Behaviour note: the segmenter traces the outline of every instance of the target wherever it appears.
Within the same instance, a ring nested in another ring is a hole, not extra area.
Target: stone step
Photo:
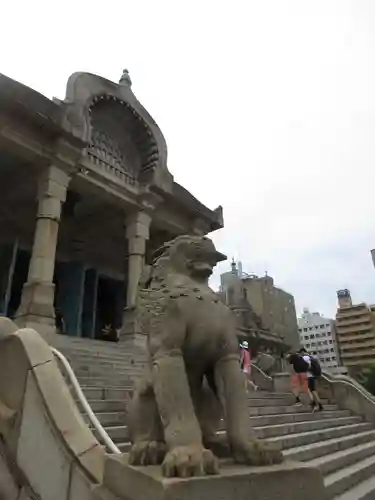
[[[345,417],[350,417],[351,415],[348,410],[337,410],[335,411],[328,411],[313,413],[312,412],[306,413],[302,412],[298,413],[290,413],[270,415],[256,416],[251,416],[250,420],[253,426],[283,424],[303,422],[309,423],[316,420],[325,419],[333,419]]]
[[[357,445],[369,442],[375,439],[375,431],[373,428],[372,430],[355,434],[326,440],[295,447],[283,451],[284,455],[288,460],[301,461],[310,461],[318,457],[322,456],[342,450],[347,450],[347,449]]]
[[[145,363],[146,359],[145,357],[140,357],[132,353],[124,352],[118,352],[110,354],[102,353],[78,352],[74,350],[70,351],[65,349],[63,353],[66,357],[74,362],[81,362],[84,364],[94,364],[99,363],[116,365],[123,366],[131,366],[135,364]]]
[[[142,369],[144,368],[143,363],[133,358],[122,360],[115,360],[111,358],[88,358],[72,356],[69,356],[69,358],[76,366],[89,367],[98,367],[107,368],[109,367],[119,369],[126,369],[137,368]]]
[[[253,427],[254,432],[257,437],[261,439],[290,438],[293,436],[303,436],[303,432],[297,432],[297,430],[304,430],[309,429],[313,424],[314,431],[309,431],[312,433],[317,432],[316,428],[318,427],[320,432],[324,432],[325,429],[332,429],[333,421],[338,426],[333,429],[347,428],[351,425],[360,425],[362,424],[353,423],[361,420],[356,417],[347,417],[331,420],[318,420],[313,422],[304,422],[293,424],[270,425],[270,426]],[[114,442],[126,442],[128,439],[128,430],[126,425],[119,425],[115,426],[105,426],[105,430]],[[224,434],[225,430],[220,432]],[[94,434],[97,434],[94,429]]]
[[[269,440],[280,443],[282,450],[287,449],[327,440],[330,439],[338,438],[352,434],[355,434],[367,431],[373,430],[371,423],[354,423],[356,424],[345,425],[337,427],[336,426],[317,430],[316,429],[305,432],[296,433],[287,435],[282,435],[269,438]]]
[[[97,369],[94,367],[86,370],[78,369],[74,370],[75,375],[78,380],[89,381],[89,380],[96,381],[105,381],[109,385],[113,385],[113,382],[116,382],[116,386],[118,380],[132,380],[136,377],[138,377],[141,375],[141,371],[136,369],[123,370],[109,369]]]
[[[110,361],[112,362],[117,361],[122,363],[126,362],[130,362],[132,359],[136,361],[144,361],[147,359],[146,355],[135,352],[120,349],[115,346],[108,350],[93,350],[88,347],[77,348],[75,347],[61,347],[63,348],[56,347],[59,351],[63,353],[66,357],[77,360],[87,360],[91,361],[99,360]]]
[[[375,440],[369,442],[360,444],[348,449],[338,451],[322,457],[319,457],[309,462],[309,464],[320,469],[323,475],[327,475],[364,459],[375,453]]]
[[[100,413],[109,413],[121,411],[120,412],[126,411],[126,401],[122,399],[93,399],[88,402],[92,410],[95,414]],[[77,403],[78,407],[82,412],[82,408],[78,400]]]
[[[251,399],[261,399],[265,398],[273,400],[283,400],[286,398],[290,399],[291,395],[290,393],[278,393],[262,391],[250,391],[252,392],[248,392],[248,398]]]
[[[310,413],[306,414],[275,415],[259,417],[250,417],[250,422],[253,427],[262,426],[271,426],[275,424],[282,424],[296,421],[296,417],[299,417],[299,420],[307,422],[314,420],[345,417],[351,416],[349,412],[344,410],[340,410],[335,412],[323,412],[315,414]],[[97,417],[103,426],[111,426],[117,424],[125,425],[127,415],[124,409],[124,403],[118,406],[119,410],[109,411],[96,411],[93,409]],[[220,430],[224,429],[224,420],[222,420],[222,424]],[[89,423],[88,417],[84,414],[85,420]]]
[[[294,422],[285,424],[270,425],[266,425],[254,428],[258,437],[263,439],[279,436],[283,436],[297,434],[310,431],[311,430],[317,431],[328,428],[346,426],[353,424],[357,424],[361,422],[361,417],[353,416],[347,417],[330,419],[330,418],[319,420],[298,422]]]
[[[124,411],[124,410],[132,397],[132,388],[123,389],[115,388],[99,388],[87,387],[82,389],[94,412],[110,412],[118,410]],[[249,415],[254,417],[259,416],[285,415],[286,416],[291,415],[308,414],[309,408],[304,407],[284,406],[278,406],[266,407],[249,407]],[[327,405],[324,412],[322,414],[326,415],[330,412],[336,411],[340,411],[337,405]]]
[[[361,482],[343,493],[337,496],[335,496],[333,500],[375,500],[375,477],[371,477],[366,480]]]
[[[105,379],[97,377],[89,377],[85,376],[77,377],[79,383],[80,383],[81,387],[91,385],[100,388],[104,388],[110,386],[115,386],[120,388],[125,387],[133,386],[134,382],[137,377],[136,375],[132,377],[130,374],[126,376],[118,377],[112,377],[109,379]]]
[[[48,339],[50,344],[54,347],[59,348],[80,350],[94,352],[105,352],[114,350],[137,353],[143,353],[146,351],[143,347],[120,342],[116,343],[101,340],[59,335]]]
[[[359,483],[371,478],[375,473],[375,454],[362,460],[350,465],[330,474],[324,478],[325,485],[327,490],[328,499],[332,499],[359,484]],[[357,500],[354,496],[352,500]]]
[[[108,399],[98,399],[96,400],[90,400],[89,403],[94,413],[96,414],[100,412],[114,412],[123,411],[127,408],[124,400]],[[79,402],[78,404],[79,408],[81,409]]]
[[[122,442],[127,442],[128,440],[128,427],[125,425],[116,425],[114,426],[106,426],[104,427],[106,431],[109,436],[115,443]],[[101,441],[96,430],[92,429],[93,432],[100,443]]]
[[[103,427],[110,426],[122,425],[126,424],[126,420],[127,416],[126,412],[122,411],[116,411],[112,412],[101,412],[94,413]],[[91,423],[89,417],[85,414],[83,414],[83,415],[86,422],[90,427]]]
[[[285,405],[283,406],[270,406],[256,407],[254,406],[249,408],[250,414],[255,416],[281,414],[292,414],[305,413],[311,410],[309,406],[289,406]],[[339,409],[337,405],[325,405],[325,411],[333,411]]]
[[[100,388],[96,387],[81,386],[83,392],[88,401],[93,400],[122,400],[123,402],[128,401],[132,398],[133,392],[133,388],[130,384],[129,386],[120,388],[118,387],[108,386]]]
[[[288,398],[264,398],[254,397],[248,399],[248,405],[252,407],[278,406],[274,403],[279,403],[281,407],[282,406],[286,406],[290,405],[292,400],[288,400]]]

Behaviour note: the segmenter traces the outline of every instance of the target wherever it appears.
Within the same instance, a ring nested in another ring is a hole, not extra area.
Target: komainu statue
[[[162,471],[165,477],[185,477],[219,473],[217,456],[232,457],[238,464],[263,465],[282,462],[282,454],[278,446],[255,439],[250,423],[247,397],[243,375],[240,369],[238,345],[232,312],[208,286],[208,280],[216,263],[226,258],[218,252],[208,237],[180,236],[166,244],[156,252],[150,274],[139,293],[139,322],[148,339],[149,362],[146,373],[136,390],[129,413],[129,427],[132,444],[129,461],[133,465],[153,465],[162,464]],[[216,434],[221,422],[221,416],[225,422],[227,434]]]

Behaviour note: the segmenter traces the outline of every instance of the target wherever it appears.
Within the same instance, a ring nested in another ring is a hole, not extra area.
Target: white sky
[[[299,312],[304,305],[328,315],[335,315],[336,289],[348,287],[355,301],[375,302],[375,274],[369,252],[375,245],[375,0],[369,0],[202,0],[178,1],[167,0],[77,1],[51,2],[36,0],[2,4],[0,40],[0,71],[51,97],[64,97],[67,78],[75,71],[90,71],[117,81],[124,67],[129,68],[135,93],[159,124],[169,144],[169,167],[175,179],[211,208],[224,205],[225,228],[213,235],[221,251],[243,261],[244,270],[261,274],[267,269],[277,284],[294,294]],[[218,271],[227,270],[230,263],[225,263]]]

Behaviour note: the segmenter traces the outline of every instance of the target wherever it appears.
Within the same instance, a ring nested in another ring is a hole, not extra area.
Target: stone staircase
[[[375,427],[370,423],[364,422],[362,418],[325,401],[325,411],[313,414],[307,405],[299,407],[293,405],[293,399],[289,393],[254,392],[249,396],[249,417],[258,438],[271,440],[281,444],[285,458],[289,460],[306,462],[319,468],[323,474],[329,500],[364,500],[375,499]],[[82,345],[70,349],[65,346],[62,350],[69,359],[90,405],[108,434],[122,452],[129,451],[128,429],[126,423],[127,405],[131,398],[134,380],[143,370],[144,356],[135,350],[120,353],[117,345],[103,346],[104,342],[97,342],[98,346],[91,345],[89,351]]]
[[[293,405],[292,398],[288,394],[254,393],[249,398],[249,417],[258,438],[263,438],[280,443],[286,459],[305,462],[317,467],[322,471],[329,499],[342,500],[361,500],[375,498],[375,428],[369,423],[363,422],[361,417],[352,415],[348,410],[340,410],[336,405],[326,404],[324,412],[312,414],[308,406],[297,407]],[[126,424],[126,404],[131,397],[131,389],[112,387],[101,388],[86,386],[84,391],[90,405],[110,437],[122,452],[129,451],[128,430]]]

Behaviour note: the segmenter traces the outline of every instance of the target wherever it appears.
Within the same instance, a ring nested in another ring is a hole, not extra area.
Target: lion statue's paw
[[[167,448],[165,442],[151,441],[142,441],[134,444],[130,450],[129,459],[129,464],[132,465],[137,466],[158,465],[162,464],[163,461],[167,452]]]
[[[184,478],[198,476],[211,475],[219,473],[218,460],[211,451],[198,444],[193,445],[179,446],[169,451],[166,456],[162,465],[162,472],[165,477],[179,477]]]
[[[238,446],[234,451],[234,460],[239,463],[256,466],[278,464],[283,461],[283,455],[280,446],[276,443],[274,443],[255,439]]]

